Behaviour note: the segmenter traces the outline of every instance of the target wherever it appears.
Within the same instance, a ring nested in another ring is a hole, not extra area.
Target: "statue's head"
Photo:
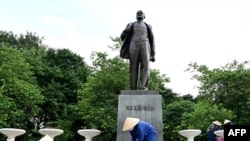
[[[142,10],[138,10],[136,14],[136,19],[138,20],[145,19],[145,15],[143,11]]]

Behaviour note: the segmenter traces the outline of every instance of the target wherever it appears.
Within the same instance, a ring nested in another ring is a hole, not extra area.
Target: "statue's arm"
[[[155,60],[155,46],[154,35],[152,31],[152,26],[148,24],[147,25],[149,29],[148,32],[149,30],[149,36],[150,40],[149,38],[150,42],[150,52],[151,50],[150,55],[151,59],[150,59],[153,63]]]
[[[121,40],[123,41],[127,35],[131,32],[131,28],[133,23],[128,23],[130,24],[127,24],[126,28],[123,30],[120,36]]]

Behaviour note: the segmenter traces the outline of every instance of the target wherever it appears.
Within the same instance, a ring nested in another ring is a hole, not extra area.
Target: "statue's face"
[[[144,11],[139,10],[136,14],[136,18],[139,19],[144,19],[145,17],[144,13],[142,12]]]

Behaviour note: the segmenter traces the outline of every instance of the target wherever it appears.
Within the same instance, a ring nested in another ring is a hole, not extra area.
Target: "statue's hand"
[[[155,58],[154,57],[150,57],[150,61],[155,62]]]

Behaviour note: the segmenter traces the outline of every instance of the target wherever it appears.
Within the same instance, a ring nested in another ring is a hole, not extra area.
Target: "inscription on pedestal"
[[[132,140],[128,131],[124,132],[122,129],[123,123],[127,116],[128,117],[135,117],[147,122],[148,122],[153,125],[156,129],[158,134],[158,141],[163,141],[163,134],[162,113],[162,109],[161,96],[158,91],[151,91],[131,90],[123,90],[119,96],[118,107],[117,131],[117,141],[127,141]]]
[[[138,105],[134,105],[136,106],[126,106],[126,109],[129,110],[142,111],[142,110],[147,111],[153,111],[154,109],[154,107],[152,106]]]

